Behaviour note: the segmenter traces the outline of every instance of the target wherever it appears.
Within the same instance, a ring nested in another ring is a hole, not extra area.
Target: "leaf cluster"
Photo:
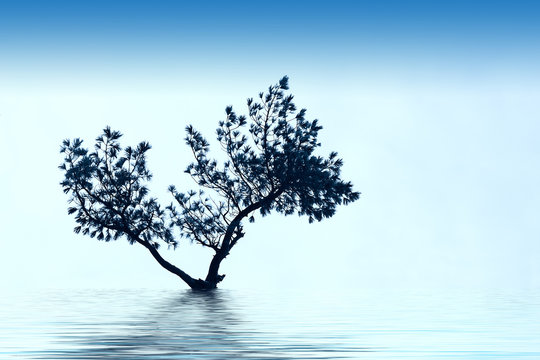
[[[258,99],[247,99],[248,115],[237,115],[230,106],[225,109],[225,119],[219,123],[216,133],[221,148],[229,159],[222,164],[210,157],[210,143],[192,126],[187,127],[185,140],[195,159],[185,170],[199,186],[201,190],[184,193],[179,192],[172,185],[169,189],[176,200],[176,205],[169,206],[175,224],[181,228],[183,235],[200,244],[217,249],[224,246],[231,248],[243,235],[242,221],[245,217],[254,222],[253,214],[257,209],[263,217],[273,210],[288,215],[295,213],[308,216],[309,223],[333,216],[337,206],[359,199],[359,193],[352,190],[352,183],[341,180],[340,171],[343,163],[334,151],[327,157],[318,156],[313,153],[320,144],[317,140],[318,132],[322,129],[317,120],[306,120],[306,109],[297,110],[293,100],[293,95],[284,93],[288,88],[288,78],[284,77],[276,84],[269,87],[267,92],[259,94]],[[211,194],[217,194],[217,201],[212,198]]]
[[[83,147],[80,139],[64,140],[60,152],[64,154],[64,160],[60,167],[64,172],[64,179],[61,183],[64,193],[70,193],[68,213],[75,214],[77,225],[73,230],[105,241],[115,240],[124,234],[132,244],[139,239],[157,248],[160,240],[173,247],[177,245],[169,227],[164,223],[165,212],[157,202],[155,198],[149,197],[146,183],[153,177],[146,166],[146,152],[152,147],[146,142],[141,142],[136,148],[128,147],[122,149],[119,142],[122,134],[107,127],[103,130],[103,134],[96,138],[96,142],[93,153]]]

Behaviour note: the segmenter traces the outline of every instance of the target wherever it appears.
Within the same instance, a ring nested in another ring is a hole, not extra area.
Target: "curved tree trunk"
[[[137,239],[137,243],[138,242],[149,250],[152,255],[161,266],[170,272],[176,275],[182,279],[190,288],[198,290],[205,290],[212,289],[216,288],[217,283],[210,282],[200,279],[195,279],[177,267],[173,265],[163,258],[159,253],[156,248],[147,242],[141,239]]]
[[[219,282],[222,281],[225,275],[219,275],[218,272],[221,261],[227,256],[225,255],[224,255],[222,250],[219,250],[214,256],[210,264],[207,276],[205,280],[207,283],[212,284],[215,288]]]
[[[281,187],[280,189],[268,195],[268,197],[262,201],[257,202],[250,205],[241,211],[233,220],[229,225],[227,229],[221,246],[216,252],[210,264],[208,272],[205,280],[199,279],[195,279],[177,267],[170,263],[161,256],[155,247],[146,241],[136,236],[131,232],[126,232],[139,243],[147,248],[162,267],[181,278],[185,283],[193,289],[200,290],[208,290],[216,288],[218,283],[222,281],[225,276],[218,274],[220,264],[226,257],[229,253],[230,249],[243,234],[238,235],[233,240],[234,232],[240,224],[241,220],[247,216],[252,212],[260,208],[264,202],[273,201],[283,193],[285,187]]]
[[[222,281],[225,275],[218,275],[219,266],[229,253],[229,251],[235,244],[237,240],[243,236],[243,234],[238,235],[233,239],[234,234],[238,226],[240,226],[242,219],[246,217],[252,212],[257,210],[263,206],[264,202],[269,202],[273,201],[283,193],[285,187],[281,187],[280,189],[268,195],[268,197],[262,201],[259,201],[250,205],[241,211],[239,213],[227,227],[221,247],[214,256],[211,261],[206,279],[204,280],[211,288],[215,288],[220,281]]]

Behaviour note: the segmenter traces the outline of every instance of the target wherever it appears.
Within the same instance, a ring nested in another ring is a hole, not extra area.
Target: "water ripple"
[[[540,358],[539,331],[536,325],[540,319],[538,294],[530,294],[528,298],[488,297],[435,297],[431,294],[397,298],[386,294],[369,295],[315,294],[267,294],[222,290],[210,292],[182,291],[104,291],[89,290],[85,291],[54,291],[6,297],[1,300],[0,357],[6,359],[211,359],[419,359],[511,359]]]

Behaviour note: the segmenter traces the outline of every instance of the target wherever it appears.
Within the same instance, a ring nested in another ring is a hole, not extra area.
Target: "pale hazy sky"
[[[19,1],[0,4],[0,179],[0,287],[186,287],[176,277],[163,270],[141,246],[130,246],[124,238],[109,244],[72,233],[74,219],[66,214],[67,198],[61,191],[60,144],[64,138],[82,137],[88,146],[107,124],[124,133],[123,144],[133,145],[145,139],[153,145],[148,164],[155,177],[149,187],[164,205],[172,201],[165,190],[170,183],[187,190],[195,185],[182,172],[191,159],[183,140],[185,125],[192,123],[213,141],[215,128],[230,103],[242,114],[246,100],[287,74],[298,106],[308,108],[308,118],[318,118],[325,129],[321,133],[321,155],[336,149],[344,160],[343,177],[353,182],[362,199],[338,210],[334,218],[311,225],[303,218],[274,215],[246,226],[246,235],[221,266],[227,277],[221,287],[317,287],[540,288],[540,142],[540,6],[532,1],[462,1],[444,2],[412,1],[344,2],[273,2],[271,7],[245,2],[206,2],[202,5],[171,1],[89,2]],[[176,251],[163,252],[165,257],[195,277],[204,277],[211,253],[184,241]]]

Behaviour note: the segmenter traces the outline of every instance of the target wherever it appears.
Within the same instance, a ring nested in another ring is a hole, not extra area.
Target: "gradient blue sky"
[[[106,1],[0,1],[0,149],[2,156],[0,222],[0,285],[7,287],[174,287],[179,285],[175,277],[163,271],[145,251],[124,242],[104,243],[72,233],[73,221],[66,213],[66,199],[59,186],[60,140],[69,137],[83,137],[88,144],[107,124],[125,133],[125,145],[148,139],[153,146],[148,163],[155,176],[150,189],[165,203],[170,202],[165,190],[171,182],[179,188],[193,187],[182,171],[190,159],[182,140],[184,127],[191,122],[211,139],[225,106],[231,104],[241,113],[246,100],[287,74],[299,106],[308,108],[308,116],[319,118],[325,128],[321,136],[323,154],[336,149],[345,160],[344,174],[363,194],[361,199],[320,224],[308,225],[304,218],[271,216],[247,227],[247,236],[224,263],[225,287],[279,286],[283,279],[299,286],[412,287],[463,287],[540,288],[540,176],[538,135],[540,131],[540,7],[536,1],[415,1],[258,3],[254,2]],[[165,256],[195,276],[204,276],[209,253],[185,243],[176,251]]]

